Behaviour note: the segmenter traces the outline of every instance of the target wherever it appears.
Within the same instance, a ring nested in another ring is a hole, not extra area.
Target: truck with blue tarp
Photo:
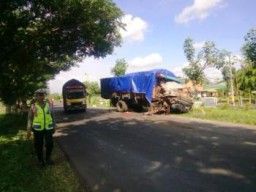
[[[111,105],[117,108],[117,111],[124,112],[129,110],[146,111],[150,113],[169,113],[174,111],[177,112],[188,112],[192,108],[193,102],[193,95],[191,91],[187,88],[183,86],[181,80],[175,76],[172,72],[164,69],[156,69],[154,70],[130,73],[122,76],[106,78],[102,78],[100,81],[101,91],[101,97],[105,99],[110,99]]]

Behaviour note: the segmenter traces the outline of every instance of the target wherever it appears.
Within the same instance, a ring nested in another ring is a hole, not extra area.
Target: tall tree
[[[97,82],[93,82],[87,81],[85,82],[84,83],[86,87],[87,95],[87,97],[89,102],[91,105],[91,100],[93,96],[98,95],[100,95],[100,90],[99,86]]]
[[[238,82],[240,90],[247,92],[249,94],[252,92],[250,91],[256,90],[256,68],[254,68],[254,63],[251,61],[247,61],[238,72]]]
[[[98,95],[100,94],[100,90],[99,86],[97,82],[91,82],[88,81],[84,82],[84,83],[86,87],[87,93],[91,96]]]
[[[46,84],[44,83],[62,70],[67,70],[82,58],[93,56],[97,58],[105,56],[112,53],[115,46],[119,46],[121,42],[121,37],[119,32],[119,28],[124,26],[120,19],[123,15],[121,10],[110,0],[58,0],[54,1],[46,0],[11,0],[1,2],[0,9],[1,20],[0,25],[0,77],[0,96],[5,104],[13,104],[18,97],[23,97],[28,96],[36,87]]]
[[[184,42],[183,49],[184,47],[184,53],[189,63],[188,67],[183,68],[183,71],[188,78],[195,84],[198,84],[203,82],[205,78],[204,70],[210,67],[215,67],[219,68],[223,65],[224,59],[224,55],[216,48],[214,43],[209,41],[205,42],[205,43],[201,51],[198,52],[197,57],[195,57],[195,49],[193,45],[193,39],[189,38],[186,38]]]
[[[221,70],[223,76],[223,80],[225,81],[227,86],[227,90],[230,90],[231,88],[231,83],[230,79],[233,78],[237,71],[235,70],[237,69],[233,67],[232,66],[231,71],[233,75],[231,77],[230,68],[228,65],[224,65]]]
[[[237,60],[236,56],[232,55],[232,53],[226,50],[222,50],[221,53],[224,59],[220,66],[218,67],[222,67],[222,73],[226,81],[228,86],[229,86],[229,90],[228,88],[231,98],[231,102],[234,106],[235,104],[235,97],[234,99],[235,93],[235,87],[238,87],[234,85],[237,84],[237,78],[234,78],[234,75],[236,75],[236,72],[234,67],[233,66],[234,64]],[[229,79],[226,78],[228,77]],[[238,90],[237,91],[238,93]]]
[[[115,76],[121,76],[125,74],[128,66],[126,61],[124,60],[126,59],[118,59],[116,62],[115,66],[111,69],[111,74],[113,74]]]
[[[256,28],[253,28],[245,35],[244,40],[245,38],[245,45],[243,47],[243,52],[246,59],[252,62],[253,68],[256,68]]]

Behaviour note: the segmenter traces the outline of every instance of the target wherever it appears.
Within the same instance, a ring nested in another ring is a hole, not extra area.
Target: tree
[[[202,49],[197,55],[197,57],[195,57],[195,49],[193,45],[193,39],[189,38],[186,38],[183,47],[184,49],[184,53],[189,63],[188,67],[183,68],[183,71],[188,78],[194,83],[192,84],[202,84],[205,78],[204,70],[210,67],[215,67],[219,68],[223,65],[224,59],[224,57],[222,53],[216,48],[214,43],[209,41],[205,42],[205,43]]]
[[[256,28],[252,28],[245,36],[245,44],[242,49],[245,57],[245,62],[241,69],[238,72],[238,81],[239,89],[249,94],[250,96],[251,91],[256,90]]]
[[[91,96],[98,95],[100,94],[100,90],[99,86],[97,82],[91,82],[87,81],[83,83],[85,84],[87,93]]]
[[[84,83],[86,87],[87,95],[89,103],[91,103],[91,101],[92,97],[100,94],[100,90],[99,86],[97,82],[91,82],[88,81],[84,82]]]
[[[252,90],[256,90],[256,68],[254,68],[254,63],[251,61],[247,61],[238,72],[238,75],[239,89],[246,92],[250,94]]]
[[[246,59],[252,62],[253,68],[256,68],[256,28],[251,29],[247,34],[246,34],[244,38],[245,40],[245,44],[242,49],[243,49],[243,52]]]
[[[120,76],[124,75],[126,71],[128,66],[126,61],[124,60],[126,59],[118,59],[117,61],[116,59],[116,63],[115,65],[111,70],[111,74],[113,74],[115,76]]]
[[[223,80],[225,81],[227,86],[227,90],[230,90],[231,88],[231,82],[230,80],[232,77],[230,73],[230,67],[227,65],[226,65],[222,67],[221,71],[223,76]],[[232,67],[231,70],[231,71],[233,75],[236,74],[236,68]],[[237,89],[236,91],[238,91]]]
[[[5,104],[13,104],[18,97],[25,97],[31,95],[34,90],[38,87],[45,87],[46,81],[52,78],[62,70],[67,70],[82,58],[93,56],[97,58],[105,56],[112,53],[115,46],[119,46],[121,42],[121,36],[119,32],[119,28],[124,26],[120,19],[123,13],[111,0],[60,0],[54,1],[44,0],[24,0],[20,1],[14,0],[10,0],[1,2],[0,9],[1,14],[0,31],[0,77],[0,96]]]

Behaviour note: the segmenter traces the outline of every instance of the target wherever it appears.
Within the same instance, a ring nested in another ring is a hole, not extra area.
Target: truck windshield
[[[84,98],[85,96],[85,92],[82,90],[71,90],[73,91],[68,91],[67,94],[67,98],[70,99],[75,99]]]

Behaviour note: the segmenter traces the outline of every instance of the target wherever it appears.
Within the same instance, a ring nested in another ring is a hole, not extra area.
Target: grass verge
[[[247,109],[237,108],[235,109],[231,107],[225,108],[220,108],[204,107],[200,107],[194,109],[188,113],[180,114],[183,116],[184,116],[203,119],[220,121],[224,122],[228,122],[245,124],[256,125],[256,110],[254,109]]]
[[[26,138],[26,132],[25,128],[27,119],[26,114],[22,115],[0,115],[0,191],[24,192],[22,191],[31,192],[43,192],[47,191],[52,192],[58,191],[69,192],[80,192],[84,191],[70,165],[57,144],[56,142],[53,154],[53,158],[56,163],[54,166],[48,166],[42,169],[36,165],[36,158],[34,153],[33,140]]]

